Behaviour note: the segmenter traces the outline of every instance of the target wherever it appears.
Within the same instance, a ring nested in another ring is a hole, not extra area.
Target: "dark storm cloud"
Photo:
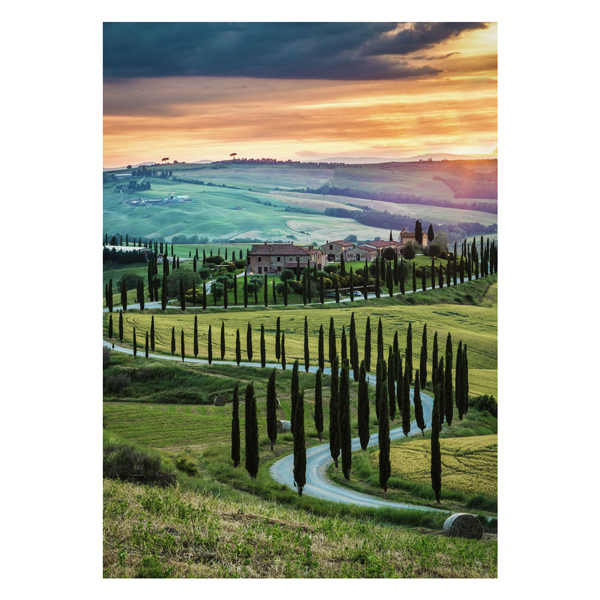
[[[441,70],[428,66],[416,66],[401,57],[415,51],[427,49],[468,31],[487,27],[480,23],[419,23],[404,27],[388,23],[104,23],[104,76],[107,81],[126,78],[179,76],[202,76],[348,80],[400,79],[435,75]]]

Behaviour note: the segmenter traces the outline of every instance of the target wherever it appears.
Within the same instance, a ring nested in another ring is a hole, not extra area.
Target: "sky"
[[[426,153],[493,154],[497,151],[497,26],[493,23],[287,23],[104,23],[104,167],[115,167],[169,158],[177,161],[227,160],[234,151],[239,158],[269,158],[310,161],[334,156],[404,158]]]

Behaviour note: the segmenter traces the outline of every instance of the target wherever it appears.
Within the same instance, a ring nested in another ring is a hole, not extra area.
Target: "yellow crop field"
[[[442,467],[442,487],[470,494],[481,494],[497,497],[497,451],[498,435],[490,435],[456,438],[444,438],[440,440]],[[392,475],[413,481],[430,482],[431,454],[431,441],[427,439],[417,439],[391,446],[390,457],[392,465]],[[377,462],[378,452],[373,454],[373,460]]]

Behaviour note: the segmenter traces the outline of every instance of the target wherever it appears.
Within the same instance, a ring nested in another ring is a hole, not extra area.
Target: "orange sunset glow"
[[[184,69],[148,69],[139,58],[133,66],[122,64],[123,51],[112,61],[117,65],[107,72],[107,58],[105,53],[104,110],[104,167],[114,167],[170,157],[179,161],[224,160],[234,151],[241,157],[309,160],[335,156],[404,158],[428,152],[493,155],[497,147],[497,26],[493,24],[440,33],[433,26],[414,36],[415,25],[402,24],[391,30],[365,34],[364,38],[331,48],[315,46],[299,66],[286,77],[287,44],[294,46],[294,37],[280,42],[278,56],[268,55],[269,67],[259,71],[255,64],[230,66],[226,44],[247,34],[246,29],[223,37],[222,32],[210,48],[211,56],[223,56],[221,63],[202,70],[182,50],[181,59]],[[386,49],[372,50],[397,36],[396,55]],[[313,48],[306,37],[289,54]],[[320,67],[323,56],[335,58],[330,68]],[[242,40],[252,51],[259,42]],[[335,30],[330,40],[343,34]],[[196,55],[206,49],[194,47]],[[318,45],[324,37],[316,35]]]

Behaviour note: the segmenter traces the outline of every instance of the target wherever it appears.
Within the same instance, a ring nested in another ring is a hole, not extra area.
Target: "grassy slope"
[[[247,325],[251,321],[253,331],[254,361],[259,360],[259,340],[261,323],[265,328],[267,361],[274,361],[276,318],[281,317],[281,330],[286,333],[286,355],[289,366],[295,358],[303,361],[304,315],[308,317],[311,364],[317,365],[319,327],[323,325],[325,336],[325,353],[327,354],[329,321],[332,316],[339,336],[343,325],[349,328],[351,313],[355,313],[359,351],[362,360],[367,315],[371,318],[372,340],[372,361],[376,355],[377,321],[382,318],[385,348],[392,343],[394,332],[398,331],[401,350],[405,347],[408,322],[412,323],[413,337],[413,364],[418,364],[423,326],[427,323],[428,341],[428,369],[431,370],[431,355],[434,333],[438,331],[438,342],[440,349],[445,347],[447,332],[451,334],[455,349],[460,340],[468,345],[470,377],[470,391],[471,395],[492,394],[497,397],[497,304],[485,295],[479,306],[467,305],[437,304],[412,306],[401,303],[409,300],[409,295],[403,299],[389,299],[333,305],[303,307],[238,309],[186,312],[170,312],[155,314],[156,349],[160,352],[171,354],[171,329],[175,326],[177,349],[182,328],[187,339],[186,354],[191,357],[194,316],[198,316],[199,342],[199,358],[207,358],[208,326],[212,325],[213,359],[220,359],[220,323],[225,323],[226,360],[235,360],[235,331],[240,328],[242,360],[247,361],[245,337]],[[446,295],[454,294],[466,302],[466,293],[473,302],[477,294],[490,291],[491,297],[495,297],[496,276],[488,279],[422,294],[418,300],[435,302]],[[124,340],[131,343],[134,326],[140,341],[150,327],[151,315],[132,311],[124,314]],[[108,317],[104,314],[105,335]]]

